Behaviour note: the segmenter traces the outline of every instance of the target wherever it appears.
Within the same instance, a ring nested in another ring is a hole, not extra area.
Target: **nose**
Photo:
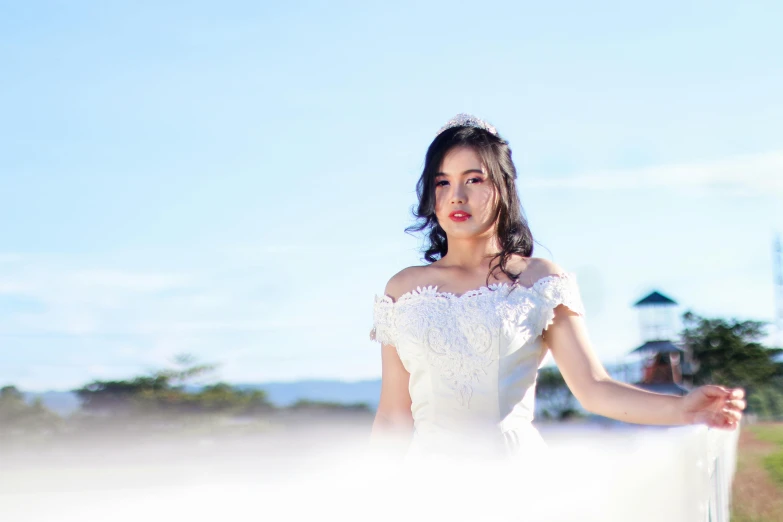
[[[464,190],[464,186],[458,183],[453,185],[453,188],[451,193],[450,202],[452,204],[464,204],[466,200],[466,195]]]

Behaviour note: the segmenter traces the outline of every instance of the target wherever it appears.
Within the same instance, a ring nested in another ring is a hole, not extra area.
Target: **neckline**
[[[434,285],[418,286],[414,289],[404,293],[395,300],[390,296],[384,294],[380,299],[387,300],[393,304],[419,297],[426,296],[458,301],[464,299],[490,294],[502,288],[515,289],[522,291],[536,291],[547,281],[558,278],[568,278],[574,275],[570,272],[564,272],[559,274],[552,274],[542,277],[537,280],[530,286],[524,286],[515,281],[514,283],[504,282],[494,283],[469,290],[460,294],[438,291],[439,285]]]

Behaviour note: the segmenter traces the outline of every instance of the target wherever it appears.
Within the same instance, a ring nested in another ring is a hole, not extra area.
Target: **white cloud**
[[[189,280],[187,276],[179,274],[144,273],[125,271],[96,269],[98,270],[77,270],[69,274],[70,282],[77,286],[112,291],[117,291],[141,294],[184,288],[188,287]]]
[[[711,162],[664,165],[634,169],[591,172],[563,178],[550,178],[536,177],[528,178],[523,184],[528,188],[543,188],[605,190],[659,188],[690,191],[697,190],[714,190],[725,191],[740,195],[767,195],[771,193],[783,193],[783,151],[774,151],[768,153],[733,157]]]

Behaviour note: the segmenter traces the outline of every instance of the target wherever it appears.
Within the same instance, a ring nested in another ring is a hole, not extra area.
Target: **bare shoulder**
[[[526,286],[530,286],[538,280],[551,275],[558,275],[565,272],[559,265],[552,261],[544,258],[515,256],[513,260],[514,262],[513,270],[520,274],[520,283]]]
[[[530,267],[534,269],[534,274],[540,277],[545,277],[551,275],[559,275],[565,272],[558,264],[550,260],[542,258],[530,258],[532,262]]]
[[[423,279],[428,272],[428,265],[411,266],[404,269],[392,276],[388,282],[385,289],[385,294],[396,300],[401,296],[417,287],[422,285]]]

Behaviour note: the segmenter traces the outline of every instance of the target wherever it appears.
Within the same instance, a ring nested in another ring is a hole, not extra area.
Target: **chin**
[[[451,239],[476,239],[487,236],[491,229],[467,230],[461,229],[463,230],[445,230],[448,238]]]

